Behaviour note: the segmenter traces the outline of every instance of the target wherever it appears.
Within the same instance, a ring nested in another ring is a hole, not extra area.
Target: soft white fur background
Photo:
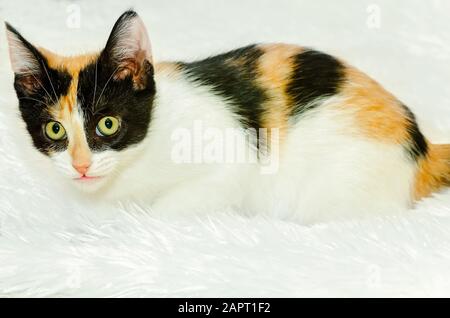
[[[0,37],[0,296],[353,296],[450,296],[450,194],[448,190],[420,203],[416,209],[405,215],[306,227],[277,219],[247,218],[236,211],[213,212],[207,216],[166,220],[156,218],[137,202],[124,202],[119,206],[78,197],[57,182],[47,161],[31,147],[18,116],[4,33]],[[101,48],[118,16],[129,7],[136,9],[147,25],[153,44],[155,59],[193,59],[254,42],[289,42],[315,47],[340,56],[370,74],[413,109],[424,132],[435,142],[450,142],[450,2],[445,0],[361,1],[228,0],[152,1],[50,1],[0,0],[0,16],[15,26],[32,42],[63,53],[77,53]],[[80,8],[80,28],[68,28],[67,19],[74,8]],[[369,12],[379,10],[381,17],[379,29],[367,27]]]

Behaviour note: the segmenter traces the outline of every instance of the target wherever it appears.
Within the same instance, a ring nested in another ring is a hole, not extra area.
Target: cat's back
[[[244,127],[261,128],[279,128],[283,136],[303,118],[316,114],[325,108],[334,113],[346,116],[353,121],[352,132],[381,141],[399,143],[413,156],[417,157],[425,152],[426,142],[419,130],[411,111],[378,83],[362,72],[333,56],[313,49],[287,44],[254,44],[201,60],[187,63],[183,62],[169,63],[169,68],[176,69],[176,73],[180,73],[194,85],[206,87],[214,94],[225,100],[231,112],[238,118]],[[161,69],[168,68],[166,63]],[[349,130],[347,125],[342,129]]]
[[[205,92],[218,97],[231,115],[245,128],[277,130],[280,163],[276,175],[254,181],[264,194],[264,187],[270,188],[275,197],[299,198],[296,205],[309,211],[312,204],[317,208],[315,216],[322,213],[326,215],[342,197],[353,197],[355,207],[360,205],[363,211],[368,200],[380,202],[368,210],[395,210],[400,206],[404,207],[413,199],[423,197],[438,188],[443,182],[434,182],[434,173],[442,173],[448,167],[439,168],[439,162],[431,160],[437,147],[428,143],[420,131],[412,112],[395,97],[367,75],[334,56],[308,48],[286,44],[255,44],[193,62],[162,63],[156,70],[163,73],[167,70]],[[263,210],[271,205],[257,196],[252,205],[264,202],[259,208]],[[438,166],[433,173],[427,172],[426,165]],[[342,210],[334,209],[342,215],[349,212],[347,204]],[[318,206],[317,198],[324,194],[328,197]],[[285,189],[296,189],[292,194]],[[420,183],[422,177],[427,180]]]

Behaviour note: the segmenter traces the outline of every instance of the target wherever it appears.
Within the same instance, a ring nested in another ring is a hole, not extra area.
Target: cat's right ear
[[[145,88],[149,82],[149,78],[153,76],[153,68],[151,44],[148,36],[146,28],[143,22],[136,12],[129,10],[122,14],[114,25],[102,55],[116,70],[114,78],[120,80],[128,77],[132,78],[135,89],[139,90]]]
[[[5,21],[7,39],[9,47],[9,53],[11,65],[15,75],[15,87],[24,93],[29,95],[38,90],[41,84],[42,68],[43,59],[39,51],[20,34],[16,29],[6,22]]]

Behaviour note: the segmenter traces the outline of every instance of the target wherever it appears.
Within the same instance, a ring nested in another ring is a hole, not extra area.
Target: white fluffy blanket
[[[89,201],[77,197],[55,182],[45,160],[32,149],[18,117],[4,34],[0,34],[0,296],[287,296],[450,296],[450,191],[445,192],[422,202],[415,210],[404,215],[307,227],[275,219],[247,218],[234,211],[224,211],[200,217],[163,220],[153,217],[146,207],[134,202],[124,202],[121,206]],[[47,1],[1,0],[0,14],[34,42],[63,53],[86,51],[103,45],[114,21],[124,9],[133,6],[141,15],[149,28],[156,59],[192,59],[253,42],[283,41],[317,47],[343,57],[375,77],[414,110],[425,133],[434,141],[450,141],[450,21],[448,17],[450,3],[446,1],[377,1],[377,6],[372,5],[373,1],[232,1],[228,0],[204,1],[136,1],[132,3],[89,1]],[[80,11],[79,29],[73,15]]]

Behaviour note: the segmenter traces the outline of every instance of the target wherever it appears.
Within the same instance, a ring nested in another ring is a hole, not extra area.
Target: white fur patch
[[[256,176],[248,198],[248,204],[257,212],[264,211],[269,214],[284,218],[294,218],[305,224],[350,218],[399,213],[407,210],[411,203],[411,186],[413,182],[414,167],[407,159],[401,145],[379,143],[365,138],[361,135],[349,135],[343,128],[353,125],[352,120],[346,115],[321,106],[318,110],[305,115],[291,130],[283,147],[284,151],[280,163],[280,172],[272,176]]]

